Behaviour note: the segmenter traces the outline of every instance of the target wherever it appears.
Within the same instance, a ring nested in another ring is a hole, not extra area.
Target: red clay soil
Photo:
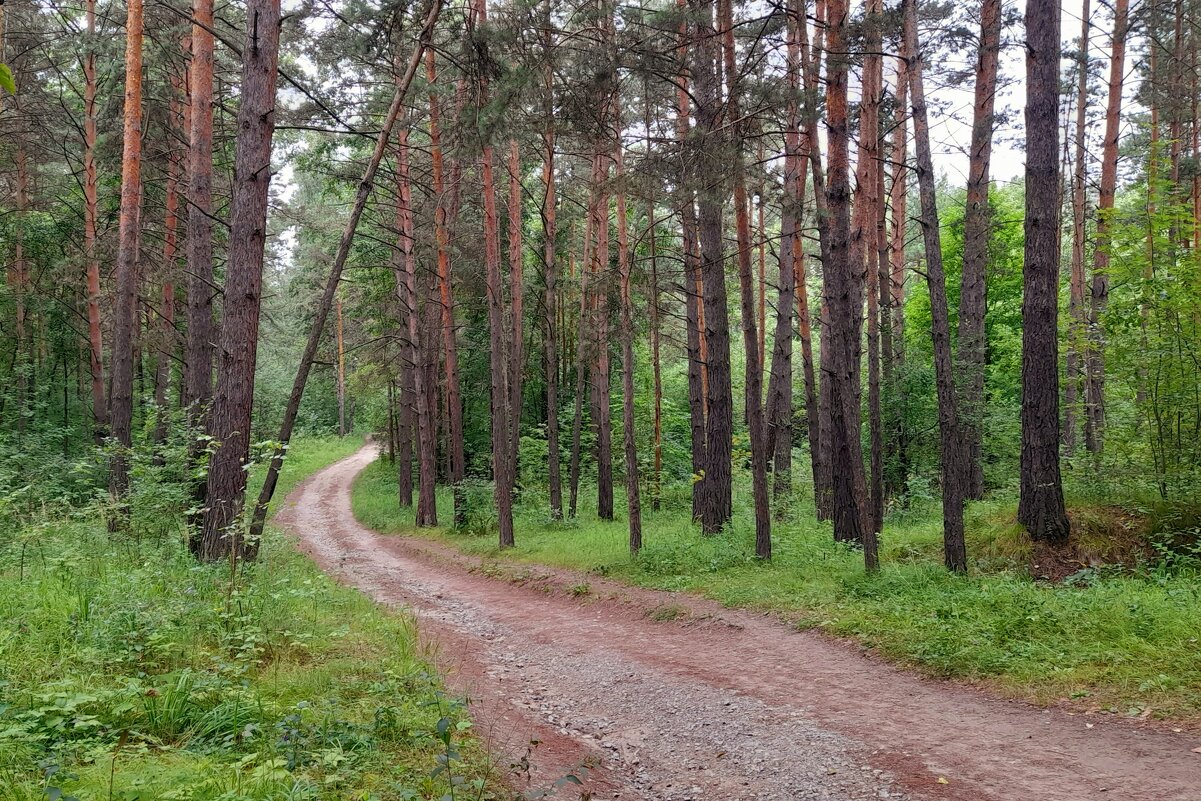
[[[1201,738],[1151,723],[1133,723],[991,698],[972,688],[922,677],[869,658],[858,647],[811,632],[798,632],[771,618],[727,609],[690,595],[639,590],[565,571],[543,571],[527,582],[479,570],[480,563],[427,540],[376,534],[354,521],[349,503],[352,478],[376,456],[369,447],[309,478],[291,494],[276,520],[327,573],[384,603],[413,610],[436,665],[471,703],[471,713],[503,773],[533,747],[530,773],[509,778],[523,791],[545,789],[568,773],[583,777],[586,791],[565,786],[555,798],[745,801],[751,799],[954,799],[958,801],[1201,801]],[[587,581],[589,592],[571,591]]]

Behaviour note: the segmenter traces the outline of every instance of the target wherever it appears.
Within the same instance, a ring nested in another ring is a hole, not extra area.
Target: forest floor
[[[307,479],[288,499],[276,519],[328,573],[380,601],[412,608],[437,666],[470,701],[472,715],[498,760],[529,766],[527,780],[535,792],[570,774],[581,776],[595,799],[629,799],[742,801],[746,799],[957,799],[961,801],[1077,801],[1109,797],[1132,801],[1195,801],[1201,782],[1201,740],[1152,720],[1127,719],[998,699],[958,683],[936,680],[893,667],[856,645],[785,625],[774,617],[730,609],[690,594],[648,590],[573,571],[485,563],[427,538],[379,535],[355,521],[351,505],[353,479],[376,458],[370,446]]]

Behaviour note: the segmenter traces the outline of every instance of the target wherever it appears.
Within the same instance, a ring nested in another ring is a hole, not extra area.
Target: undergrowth
[[[380,608],[355,591],[335,585],[276,533],[267,536],[261,558],[231,578],[228,565],[200,566],[188,555],[177,519],[150,532],[109,534],[93,507],[31,520],[0,533],[0,797],[7,799],[254,801],[270,799],[394,799],[493,798],[488,767],[461,703],[446,693],[419,653],[412,619]],[[359,444],[349,440],[297,441],[278,497],[304,475],[353,451]]]
[[[1013,519],[1013,505],[999,500],[973,504],[968,513],[968,550],[973,562],[968,576],[951,575],[942,566],[940,512],[932,503],[890,513],[881,543],[881,572],[866,576],[860,552],[834,542],[829,525],[814,522],[811,509],[801,504],[773,526],[774,556],[768,565],[753,559],[754,530],[746,493],[736,493],[735,521],[722,536],[703,537],[677,504],[655,514],[644,500],[644,547],[636,559],[629,556],[625,520],[598,522],[591,509],[582,509],[577,520],[549,521],[543,498],[517,507],[515,549],[499,552],[493,534],[463,533],[442,528],[422,531],[476,556],[572,568],[652,588],[696,592],[729,605],[778,613],[799,627],[814,627],[859,640],[890,658],[940,676],[984,681],[1007,694],[1046,703],[1067,699],[1121,715],[1201,720],[1201,560],[1171,549],[1123,569],[1084,565],[1064,583],[1035,582],[1028,569],[1030,545]],[[358,480],[353,497],[355,515],[365,524],[388,533],[415,533],[410,516],[396,506],[394,468],[382,461],[370,466]],[[439,511],[449,518],[449,497],[439,498]],[[582,486],[582,499],[595,489]]]

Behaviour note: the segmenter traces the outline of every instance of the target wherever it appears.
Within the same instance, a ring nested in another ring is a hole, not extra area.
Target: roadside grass
[[[472,736],[463,704],[447,694],[422,657],[411,617],[382,609],[357,591],[337,586],[274,531],[265,538],[260,560],[231,578],[229,565],[197,566],[176,533],[135,537],[108,533],[96,513],[57,517],[0,536],[0,798],[240,801],[286,799],[442,799],[454,781],[459,798],[495,798],[486,757]],[[279,499],[304,476],[360,448],[357,440],[297,439],[282,477]]]
[[[413,530],[411,513],[396,506],[394,469],[382,461],[369,466],[355,484],[354,512],[361,522],[380,531],[435,537],[480,558],[571,568],[651,588],[699,593],[732,607],[744,607],[777,614],[800,628],[812,627],[858,640],[888,658],[938,676],[985,683],[1002,694],[1043,703],[1071,700],[1088,709],[1128,716],[1152,716],[1201,723],[1201,572],[1195,562],[1146,563],[1134,570],[1083,569],[1063,584],[1032,581],[1026,566],[1031,548],[1013,519],[1013,504],[995,500],[974,504],[968,511],[970,575],[950,575],[941,564],[941,514],[935,505],[890,514],[882,541],[882,568],[877,575],[865,575],[859,552],[833,542],[830,525],[814,522],[811,508],[801,503],[773,527],[774,555],[769,565],[753,559],[753,522],[747,493],[736,493],[734,524],[721,536],[703,537],[689,519],[685,498],[655,514],[644,499],[644,547],[636,559],[629,556],[621,493],[617,522],[598,522],[588,507],[573,521],[551,522],[544,498],[527,495],[516,511],[516,548],[500,552],[493,536],[439,529]],[[449,518],[449,497],[439,498],[439,512]],[[582,500],[595,490],[581,486]]]

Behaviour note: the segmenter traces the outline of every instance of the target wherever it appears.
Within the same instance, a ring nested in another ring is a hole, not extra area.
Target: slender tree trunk
[[[552,520],[559,520],[563,516],[559,435],[557,326],[559,301],[558,288],[558,270],[556,248],[556,194],[554,168],[555,128],[553,122],[553,72],[548,68],[546,72],[546,86],[547,106],[543,172],[544,194],[542,209],[545,285],[545,334],[548,461],[548,479]],[[549,32],[546,48],[550,49]]]
[[[513,469],[516,476],[520,449],[523,375],[524,365],[523,318],[523,249],[522,191],[519,147],[516,139],[510,139],[508,158],[509,197],[508,208],[508,251],[510,274],[511,331],[509,380],[512,439],[510,455],[514,463]]]
[[[571,448],[569,467],[569,504],[568,517],[575,518],[578,506],[578,496],[581,462],[584,394],[587,384],[591,297],[589,284],[592,241],[595,219],[594,208],[599,180],[599,160],[594,158],[592,164],[591,192],[592,196],[586,211],[583,248],[580,275],[577,333],[575,345],[575,379],[574,406]]]
[[[436,403],[427,380],[430,376],[427,361],[429,351],[424,345],[419,318],[414,222],[411,193],[408,135],[410,129],[406,126],[400,130],[398,154],[399,191],[398,218],[400,232],[399,251],[400,259],[396,262],[398,291],[407,329],[405,360],[417,413],[417,438],[419,491],[415,520],[417,526],[437,526],[436,493]],[[409,470],[409,506],[412,502],[411,461],[402,461],[402,470]]]
[[[883,525],[883,458],[880,401],[880,377],[878,312],[877,226],[877,207],[883,201],[878,192],[878,176],[880,127],[879,120],[882,97],[883,72],[881,19],[882,0],[868,0],[864,24],[865,44],[856,177],[858,187],[851,224],[851,260],[856,272],[862,271],[867,303],[867,341],[869,444],[870,475],[865,547],[865,563],[874,570],[878,563],[876,538]]]
[[[703,313],[703,287],[700,262],[693,181],[689,170],[692,154],[690,115],[691,99],[688,78],[689,51],[692,46],[688,25],[681,21],[679,28],[677,50],[680,66],[676,79],[676,136],[683,155],[677,192],[680,197],[681,251],[684,268],[685,315],[690,425],[690,446],[692,474],[692,514],[694,521],[701,518],[703,507],[704,476],[707,460],[706,431],[707,385]],[[677,0],[677,8],[682,11],[687,8],[687,0]]]
[[[187,332],[184,363],[183,402],[193,426],[200,426],[212,397],[212,377],[214,330],[212,305],[216,290],[213,278],[212,232],[213,222],[212,176],[213,168],[213,112],[214,0],[193,0],[192,55],[190,70],[190,91],[191,117],[188,159],[188,198],[189,211],[186,237],[187,257],[186,299],[187,303]]]
[[[661,369],[660,288],[655,211],[656,207],[654,198],[648,192],[647,205],[647,233],[649,256],[648,316],[649,320],[653,390],[653,445],[652,510],[658,513],[661,504],[662,448],[662,374]],[[646,149],[646,158],[651,158],[652,106],[648,87],[644,82]]]
[[[344,338],[344,329],[341,298],[335,298],[335,315],[336,365],[336,396],[338,415],[338,437],[343,437],[347,434],[346,423],[345,363]]]
[[[454,522],[457,529],[466,524],[466,499],[462,483],[465,476],[465,463],[462,406],[458,364],[452,273],[450,259],[450,237],[451,212],[458,203],[453,197],[448,207],[444,174],[444,166],[441,139],[439,103],[433,88],[436,84],[436,54],[432,49],[425,52],[426,80],[431,89],[429,96],[430,120],[430,143],[433,189],[435,197],[435,231],[439,296],[440,301],[448,443],[449,478],[454,490]],[[452,169],[452,190],[457,198],[458,178]]]
[[[964,222],[964,251],[958,328],[961,380],[959,418],[966,454],[966,483],[963,489],[966,499],[981,499],[984,494],[982,447],[984,409],[984,386],[987,344],[985,326],[990,219],[989,202],[990,162],[994,123],[994,113],[1000,45],[1002,0],[983,0],[981,7],[980,47],[977,60],[973,124],[970,147],[967,201]]]
[[[890,328],[891,357],[885,361],[892,367],[889,385],[889,420],[886,453],[891,469],[885,472],[891,492],[904,492],[908,474],[907,435],[903,410],[904,392],[900,374],[905,361],[905,253],[907,218],[907,103],[908,89],[907,56],[902,45],[901,57],[897,59],[895,111],[897,117],[893,130],[890,202],[889,276],[884,288],[888,296],[887,306]]]
[[[1059,464],[1058,315],[1057,295],[1059,264],[1058,241],[1060,209],[1059,198],[1058,132],[1060,37],[1060,3],[1056,0],[1028,0],[1026,11],[1027,67],[1026,132],[1026,199],[1023,322],[1021,483],[1018,518],[1035,540],[1058,544],[1067,542],[1070,524],[1065,511]]]
[[[609,156],[598,150],[596,157],[598,164],[599,193],[594,230],[596,241],[592,262],[593,282],[596,288],[592,297],[592,327],[595,333],[592,387],[592,418],[596,430],[597,466],[597,516],[603,520],[614,520],[614,494],[612,464],[612,431],[610,397],[610,376],[611,368],[609,338],[608,288],[609,246],[609,213],[610,197],[605,186],[608,180]]]
[[[494,484],[494,501],[496,505],[500,548],[512,547],[514,543],[512,507],[513,475],[512,470],[509,379],[505,339],[503,282],[499,240],[499,223],[496,201],[494,173],[494,153],[492,143],[484,138],[480,157],[481,189],[483,196],[483,222],[484,262],[488,313],[490,358],[492,455]],[[473,18],[469,23],[469,35],[474,35],[474,26],[486,24],[487,15],[487,0],[473,0]],[[488,84],[486,76],[480,76],[476,94],[477,114],[488,97]]]
[[[1086,123],[1087,119],[1090,12],[1090,0],[1082,0],[1082,28],[1077,59],[1077,84],[1073,178],[1072,183],[1072,236],[1069,287],[1069,327],[1064,376],[1063,452],[1065,456],[1072,456],[1076,447],[1078,399],[1082,376],[1081,366],[1087,361],[1085,334],[1087,326],[1087,311],[1085,303],[1085,276],[1086,156]]]
[[[118,448],[110,463],[109,489],[114,498],[120,499],[127,493],[129,479],[129,450],[132,446],[135,329],[138,325],[137,301],[139,234],[141,196],[142,78],[143,0],[129,0],[127,7],[122,174],[113,337],[111,405],[112,432]]]
[[[94,42],[96,34],[96,0],[87,0],[85,13],[88,43],[84,61],[85,88],[84,101],[84,253],[87,281],[87,305],[89,340],[92,408],[95,441],[99,444],[107,434],[108,422],[108,411],[106,407],[100,301],[100,263],[97,251],[98,193],[98,174],[96,165],[97,119],[96,101],[97,93],[97,75]]]
[[[617,184],[616,205],[620,318],[620,333],[622,356],[623,436],[630,552],[636,555],[642,547],[641,503],[637,443],[634,410],[634,360],[633,349],[634,333],[631,288],[631,262],[628,238],[626,201],[623,183],[624,169],[623,150],[620,137],[621,123],[618,114],[615,150],[615,176]]]
[[[1128,0],[1116,0],[1106,111],[1105,132],[1103,141],[1088,324],[1085,437],[1087,449],[1094,454],[1102,451],[1104,419],[1105,343],[1102,325],[1108,301],[1112,217],[1115,201],[1122,90],[1125,65],[1125,42],[1128,30]],[[1152,192],[1149,182],[1148,196]]]
[[[404,103],[405,98],[432,35],[434,25],[442,7],[441,0],[432,0],[415,48],[404,73],[399,80],[389,108],[386,114],[372,154],[359,183],[353,205],[334,257],[285,408],[278,438],[280,445],[273,456],[255,507],[250,532],[252,542],[258,542],[265,525],[267,511],[277,485],[279,475],[298,414],[308,376],[311,370],[354,238],[360,220],[393,129]]]
[[[751,449],[752,483],[756,530],[756,556],[761,559],[771,559],[771,514],[766,472],[770,450],[764,418],[762,381],[763,377],[761,343],[755,312],[756,301],[748,190],[746,184],[740,102],[741,82],[737,78],[733,23],[732,0],[718,0],[719,23],[723,34],[723,51],[727,85],[726,118],[733,121],[732,140],[732,171],[738,253],[737,260],[740,290],[741,320],[745,354],[745,404]]]
[[[168,155],[167,176],[165,196],[164,237],[158,345],[155,363],[155,413],[157,418],[154,435],[155,443],[164,443],[168,430],[168,395],[171,372],[171,363],[175,348],[175,283],[178,223],[179,219],[177,189],[180,176],[180,161],[177,149],[173,145]],[[182,110],[180,97],[183,87],[178,77],[173,75],[170,83],[169,124],[173,133],[179,133]]]
[[[850,246],[850,204],[847,90],[848,55],[844,52],[849,14],[846,0],[830,0],[827,5],[826,47],[828,54],[828,69],[826,102],[829,167],[826,190],[829,219],[829,254],[824,263],[827,302],[830,312],[829,330],[823,333],[823,349],[830,348],[829,372],[823,371],[830,390],[830,429],[829,448],[833,490],[832,508],[835,538],[840,541],[862,543],[870,528],[866,506],[866,485],[860,439],[860,406],[858,376],[863,298],[861,282],[862,266],[853,264]]]
[[[210,459],[199,556],[205,560],[254,558],[258,547],[244,538],[240,518],[246,484],[245,466],[248,461],[266,233],[271,152],[275,121],[276,88],[280,27],[280,0],[249,0],[236,142],[234,180],[230,211],[231,226],[229,263],[224,296],[217,381],[208,431],[218,444]]]
[[[923,78],[923,66],[918,41],[917,0],[904,0],[904,34],[910,87],[921,213],[920,220],[925,248],[928,286],[931,308],[932,332],[939,416],[945,563],[949,570],[964,572],[967,568],[963,513],[964,493],[967,477],[963,438],[959,425],[945,276],[943,266],[934,172]]]
[[[728,151],[718,114],[720,89],[718,39],[713,24],[713,0],[690,0],[698,26],[691,50],[691,73],[693,81],[697,126],[694,136],[696,151],[694,180],[697,187],[701,271],[704,295],[703,299],[707,373],[706,458],[702,492],[702,529],[707,534],[719,533],[732,517],[732,443],[733,413],[727,293],[725,283],[725,257],[721,226],[726,197],[721,176],[728,165]]]

